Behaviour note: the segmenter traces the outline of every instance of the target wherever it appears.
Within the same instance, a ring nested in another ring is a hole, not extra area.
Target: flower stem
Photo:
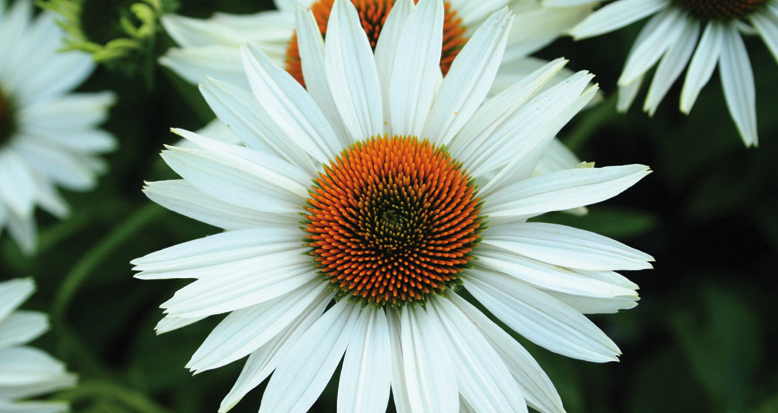
[[[64,279],[55,298],[51,314],[55,325],[63,323],[69,305],[79,288],[96,268],[117,249],[127,241],[131,239],[141,230],[161,215],[165,210],[152,202],[138,209],[108,235],[101,240],[78,261]]]
[[[125,387],[115,383],[107,382],[81,382],[77,387],[72,390],[66,391],[59,393],[57,398],[73,402],[95,398],[109,398],[117,400],[139,412],[150,413],[171,413],[169,410],[161,406],[142,393],[130,388]]]

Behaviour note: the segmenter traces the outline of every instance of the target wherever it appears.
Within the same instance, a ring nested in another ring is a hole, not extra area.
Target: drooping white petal
[[[725,30],[719,64],[719,70],[725,98],[729,111],[746,146],[758,146],[756,110],[756,95],[753,74],[748,55],[742,37],[735,27],[730,25]]]
[[[320,295],[328,285],[320,280],[312,280],[305,285],[294,291],[266,302],[232,312],[218,325],[214,329],[194,354],[187,365],[190,370],[197,372],[217,368],[244,357],[264,345],[289,325]]]
[[[670,46],[659,64],[655,73],[642,110],[648,112],[649,116],[653,116],[659,104],[669,89],[687,65],[697,44],[700,30],[700,23],[690,19],[681,19],[684,25],[684,29],[680,37]]]
[[[622,192],[650,173],[648,167],[641,165],[620,166],[599,168],[578,168],[554,172],[536,176],[506,187],[490,195],[489,202],[484,206],[483,213],[490,216],[490,222],[498,223],[516,221],[547,212],[568,209],[593,204],[610,198]]]
[[[630,309],[636,307],[639,297],[635,296],[620,296],[605,298],[598,298],[562,293],[557,291],[543,290],[547,294],[566,304],[577,311],[583,314],[594,314],[615,313],[621,310]]]
[[[219,409],[219,413],[223,413],[229,410],[236,404],[251,390],[257,386],[272,373],[286,354],[321,316],[334,295],[334,292],[325,290],[299,317],[267,343],[250,355],[234,386],[223,400]]]
[[[259,49],[250,45],[241,48],[244,67],[252,89],[260,104],[285,134],[314,158],[323,163],[334,158],[342,146],[325,116],[305,89],[285,70],[277,66]]]
[[[266,389],[260,407],[260,413],[274,412],[305,413],[312,406],[332,376],[355,331],[361,307],[344,299],[339,301],[322,316],[316,322],[299,340],[281,360]]]
[[[430,111],[435,95],[436,80],[440,75],[440,65],[444,15],[443,0],[420,0],[419,4],[412,9],[398,41],[402,47],[396,50],[389,89],[383,93],[389,93],[392,132],[395,134],[428,137],[422,135],[424,124]]]
[[[45,401],[37,402],[22,401],[24,402],[8,401],[0,399],[0,410],[6,413],[64,413],[70,410],[68,402],[49,402]]]
[[[466,287],[491,313],[515,331],[535,343],[551,351],[570,357],[593,362],[616,361],[620,352],[618,348],[602,331],[583,315],[570,307],[542,292],[506,275],[491,271],[479,269],[472,269]]]
[[[413,412],[418,412],[432,413],[436,412],[445,413],[458,411],[459,399],[456,375],[449,352],[440,336],[439,329],[443,327],[436,324],[426,311],[419,307],[403,308],[402,318],[400,322],[402,331],[402,347],[406,387],[408,392],[408,402]]]
[[[749,18],[749,19],[771,52],[774,58],[778,61],[778,15],[770,13],[754,13]]]
[[[155,327],[155,331],[157,335],[163,334],[169,332],[182,328],[195,323],[208,317],[183,318],[166,316],[158,322]]]
[[[654,260],[651,256],[609,238],[594,233],[565,226],[545,223],[526,223],[494,226],[484,231],[482,243],[500,248],[554,265],[578,269],[595,270],[636,270],[652,268],[649,262]]]
[[[506,9],[491,16],[468,41],[452,64],[450,69],[442,84],[428,116],[421,136],[439,145],[447,145],[476,111],[488,93],[501,61],[512,19],[511,13]]]
[[[537,362],[519,343],[471,304],[455,293],[449,292],[447,296],[473,323],[479,330],[492,348],[496,351],[514,379],[519,383],[523,390],[523,396],[531,407],[544,413],[564,413],[562,401],[553,384]]]
[[[667,0],[618,0],[599,9],[569,31],[576,40],[595,36],[616,30],[629,24],[655,13],[660,10],[667,8],[671,3]]]
[[[381,91],[374,56],[356,10],[349,0],[335,0],[328,23],[327,38],[325,45],[325,68],[330,89],[332,91],[334,100],[352,142],[359,141],[383,133],[383,128]]]
[[[386,411],[389,398],[392,363],[391,357],[389,329],[384,309],[380,307],[370,307],[364,309],[361,313],[354,333],[345,355],[340,377],[337,404],[337,411],[348,412],[382,413]]]
[[[165,66],[189,82],[195,84],[202,82],[208,77],[218,79],[248,90],[250,86],[241,62],[240,50],[235,46],[211,45],[202,47],[193,47],[180,49],[174,48],[169,49],[164,56],[159,58],[160,65]]]
[[[621,113],[625,113],[629,108],[632,104],[638,93],[642,84],[643,76],[639,76],[631,83],[627,85],[618,87],[617,111]]]
[[[540,2],[521,2],[513,1],[508,5],[516,15],[508,40],[508,45],[503,60],[512,61],[523,58],[541,49],[567,32],[567,30],[583,20],[592,12],[593,6],[589,4],[577,5],[570,7],[553,8],[548,1]],[[587,0],[590,4],[593,0]]]
[[[462,396],[475,411],[518,412],[526,412],[527,408],[523,397],[523,393],[498,355],[477,329],[458,308],[446,298],[429,300],[427,307],[431,309],[429,314],[441,328],[441,336],[447,348],[456,361],[453,365],[456,373],[457,385]]]
[[[688,18],[682,11],[676,8],[672,8],[662,11],[651,18],[658,21],[652,31],[639,42],[635,42],[617,84],[623,87],[630,84],[656,64],[662,56],[672,45],[676,44],[684,32],[685,24]]]
[[[688,68],[681,93],[680,102],[680,110],[688,115],[701,89],[708,82],[719,59],[724,40],[724,34],[725,30],[722,23],[710,20],[707,24],[694,54]]]

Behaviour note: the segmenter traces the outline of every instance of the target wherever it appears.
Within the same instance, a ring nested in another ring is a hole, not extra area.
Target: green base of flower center
[[[122,18],[129,19],[135,26],[141,23],[129,8],[140,0],[82,0],[79,15],[79,19],[81,30],[84,35],[88,40],[98,44],[104,45],[109,41],[128,36],[120,24]]]
[[[3,91],[0,88],[0,149],[8,142],[15,131],[16,127],[15,116],[15,112],[12,101],[8,97],[4,95]]]
[[[722,20],[727,21],[746,17],[761,8],[766,2],[766,0],[674,0],[677,5],[696,17],[707,20]]]

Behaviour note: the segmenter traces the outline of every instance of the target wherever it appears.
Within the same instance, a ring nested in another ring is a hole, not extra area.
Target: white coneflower
[[[543,87],[565,64],[555,60],[484,104],[509,37],[512,15],[505,9],[493,15],[471,36],[442,79],[439,48],[444,34],[445,8],[443,0],[399,1],[392,10],[374,54],[352,2],[335,0],[324,43],[313,13],[297,9],[298,46],[307,89],[257,47],[242,47],[242,59],[252,91],[212,79],[200,87],[212,108],[246,146],[228,144],[179,129],[175,131],[199,148],[169,147],[161,156],[184,179],[149,183],[145,194],[165,207],[226,230],[220,234],[177,245],[132,261],[140,279],[195,278],[163,305],[166,315],[156,329],[162,334],[210,316],[228,313],[193,356],[187,367],[197,372],[214,369],[248,356],[243,372],[219,409],[224,413],[272,373],[259,412],[307,412],[343,359],[337,405],[340,412],[384,412],[391,393],[398,411],[527,411],[527,404],[542,412],[563,412],[562,402],[549,379],[528,353],[502,329],[458,294],[463,288],[512,329],[551,351],[591,362],[616,361],[618,346],[582,314],[612,312],[636,306],[638,287],[614,271],[650,268],[650,256],[594,233],[557,225],[526,222],[532,216],[599,202],[620,193],[649,173],[647,166],[583,167],[531,176],[541,154],[556,132],[594,96],[590,73],[581,72],[542,92]]]
[[[39,206],[59,218],[68,216],[68,206],[58,192],[57,187],[80,191],[93,189],[96,185],[96,176],[105,171],[106,165],[97,155],[114,149],[116,142],[112,135],[96,128],[106,117],[108,108],[114,100],[113,93],[67,93],[90,75],[94,68],[89,56],[81,53],[57,53],[62,46],[62,31],[56,24],[51,14],[45,12],[33,19],[32,1],[18,0],[8,10],[0,1],[0,231],[5,227],[24,252],[33,253],[36,243],[35,207]]]
[[[24,345],[46,332],[49,328],[48,320],[45,314],[30,311],[16,310],[35,290],[35,285],[32,279],[16,279],[8,281],[0,282],[0,412],[56,413],[69,411],[68,404],[63,402],[21,400],[42,395],[75,385],[76,376],[66,371],[64,365],[43,351]]]
[[[671,86],[688,65],[680,100],[680,110],[688,115],[703,86],[707,83],[718,65],[726,103],[740,135],[747,146],[758,145],[753,74],[741,32],[758,33],[778,60],[778,2],[774,0],[617,0],[602,7],[569,31],[577,40],[613,31],[646,17],[652,16],[642,29],[626,61],[623,72],[619,80],[619,110],[626,111],[636,96],[646,72],[658,63],[643,109],[652,115]],[[561,11],[569,6],[596,5],[598,1],[545,0],[544,6]]]

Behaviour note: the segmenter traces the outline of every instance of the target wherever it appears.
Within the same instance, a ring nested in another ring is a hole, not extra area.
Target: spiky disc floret
[[[338,298],[355,297],[364,302],[382,305],[401,306],[409,302],[424,302],[430,294],[439,294],[461,283],[461,273],[473,258],[471,252],[480,241],[480,233],[485,226],[474,182],[445,149],[414,137],[384,136],[370,138],[343,151],[314,182],[306,207],[305,222],[306,241],[322,273],[339,292]]]
[[[445,8],[444,23],[444,29],[440,65],[442,73],[446,75],[453,61],[468,39],[465,35],[468,29],[462,24],[461,19],[448,1],[443,3]],[[386,19],[394,4],[394,0],[352,0],[371,46],[375,50],[379,36]],[[296,32],[289,42],[286,59],[286,69],[300,84],[305,85],[301,65]],[[311,5],[311,10],[315,18],[322,36],[326,36],[327,24],[335,0],[319,0]]]
[[[767,0],[676,0],[679,6],[685,9],[693,16],[708,20],[730,20],[743,18],[751,14],[765,4]]]

